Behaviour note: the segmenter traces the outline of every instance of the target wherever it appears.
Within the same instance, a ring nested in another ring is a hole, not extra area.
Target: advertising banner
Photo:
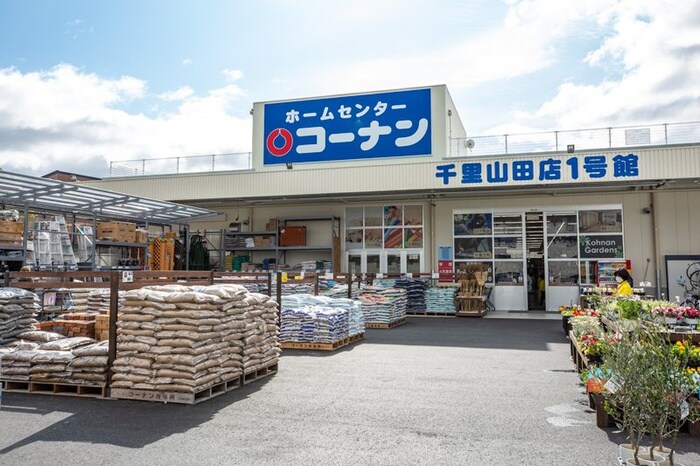
[[[264,105],[263,156],[263,165],[312,162],[321,162],[407,156],[431,156],[431,89],[418,89],[401,91],[343,96],[318,99],[270,103]]]

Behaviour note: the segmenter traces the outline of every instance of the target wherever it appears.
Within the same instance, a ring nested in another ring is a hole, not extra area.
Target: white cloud
[[[194,90],[188,86],[184,86],[180,88],[173,91],[166,92],[159,95],[159,99],[160,98],[166,101],[180,101],[190,97],[194,94]]]
[[[473,88],[481,84],[498,80],[507,80],[531,74],[551,66],[555,61],[564,38],[579,30],[585,30],[585,25],[595,25],[596,14],[606,2],[602,0],[583,2],[563,2],[558,0],[513,1],[501,25],[471,36],[467,30],[461,38],[443,46],[420,51],[410,50],[400,56],[386,56],[333,68],[329,71],[323,68],[304,75],[304,79],[313,78],[315,86],[325,92],[337,93],[339,85],[350,91],[369,90],[444,83],[454,90]]]
[[[679,2],[649,0],[620,2],[600,12],[598,20],[609,23],[613,31],[598,48],[588,53],[585,59],[586,64],[609,71],[609,77],[600,83],[588,84],[578,83],[574,80],[561,84],[555,96],[546,102],[535,112],[520,114],[518,119],[545,127],[573,128],[688,121],[697,121],[700,104],[700,82],[693,77],[700,75],[700,1]]]
[[[181,63],[184,66],[188,66],[192,64],[192,60],[190,58],[186,58],[182,60]]]
[[[233,69],[223,69],[222,72],[228,82],[234,82],[238,81],[242,79],[244,75],[242,71],[241,70]]]
[[[180,103],[176,110],[153,117],[130,113],[118,107],[132,100],[145,97],[146,82],[127,76],[116,79],[109,79],[83,72],[69,65],[61,65],[45,72],[22,73],[14,69],[0,69],[0,161],[3,169],[43,174],[54,169],[61,169],[105,175],[110,160],[192,155],[206,153],[212,154],[249,151],[252,131],[250,118],[237,118],[231,114],[231,108],[243,93],[239,88],[231,84],[201,96],[196,96],[188,86],[162,95]]]

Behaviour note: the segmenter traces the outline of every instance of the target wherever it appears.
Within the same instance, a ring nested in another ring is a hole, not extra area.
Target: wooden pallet
[[[243,384],[246,385],[255,381],[274,374],[278,372],[278,364],[276,361],[275,363],[262,368],[255,371],[244,374],[243,379]]]
[[[482,317],[486,315],[487,313],[486,309],[480,309],[482,310],[468,311],[459,311],[455,313],[456,318],[457,317]]]
[[[197,404],[241,387],[243,383],[243,376],[239,375],[213,385],[211,387],[199,390],[192,393],[168,392],[164,391],[152,390],[113,388],[110,391],[110,398],[120,399],[159,402],[168,403],[188,404],[192,405]]]
[[[360,333],[362,334],[357,334],[353,336],[349,337],[349,344],[351,344],[355,342],[360,341],[364,339],[364,333]]]
[[[430,312],[426,311],[424,315],[426,316],[433,317],[455,317],[456,313],[454,312]]]
[[[394,328],[401,325],[405,324],[408,320],[406,318],[402,318],[391,322],[387,324],[383,323],[366,323],[365,326],[366,328],[377,329],[387,329]]]
[[[13,393],[23,393],[49,395],[68,396],[94,398],[104,398],[106,390],[105,385],[88,385],[64,383],[41,382],[33,381],[4,380],[0,381],[4,392]]]
[[[280,347],[283,349],[314,350],[323,351],[334,351],[343,347],[349,344],[349,338],[345,338],[331,343],[309,342],[280,342]]]

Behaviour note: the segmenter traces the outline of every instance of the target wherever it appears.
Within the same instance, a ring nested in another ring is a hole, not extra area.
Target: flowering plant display
[[[599,312],[594,309],[583,309],[578,306],[560,306],[559,311],[563,317],[578,317],[583,316],[596,317],[600,316]]]
[[[690,366],[700,366],[700,346],[695,346],[688,342],[679,342],[674,343],[672,350],[673,354],[678,357],[687,356],[688,364]]]
[[[607,346],[612,345],[620,341],[619,336],[615,335],[604,334],[599,336],[591,335],[582,335],[578,340],[579,345],[583,354],[590,358],[595,358],[602,357]]]
[[[577,316],[571,318],[571,327],[575,337],[578,339],[582,336],[585,335],[596,337],[602,337],[604,331],[599,319],[597,317],[587,316]]]
[[[679,307],[670,303],[666,303],[665,305],[658,305],[652,309],[652,313],[654,316],[671,318],[680,319],[684,318],[685,314]]]

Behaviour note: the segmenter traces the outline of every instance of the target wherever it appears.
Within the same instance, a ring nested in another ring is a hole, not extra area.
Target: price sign
[[[132,283],[133,281],[133,271],[122,271],[122,282],[127,283]]]

